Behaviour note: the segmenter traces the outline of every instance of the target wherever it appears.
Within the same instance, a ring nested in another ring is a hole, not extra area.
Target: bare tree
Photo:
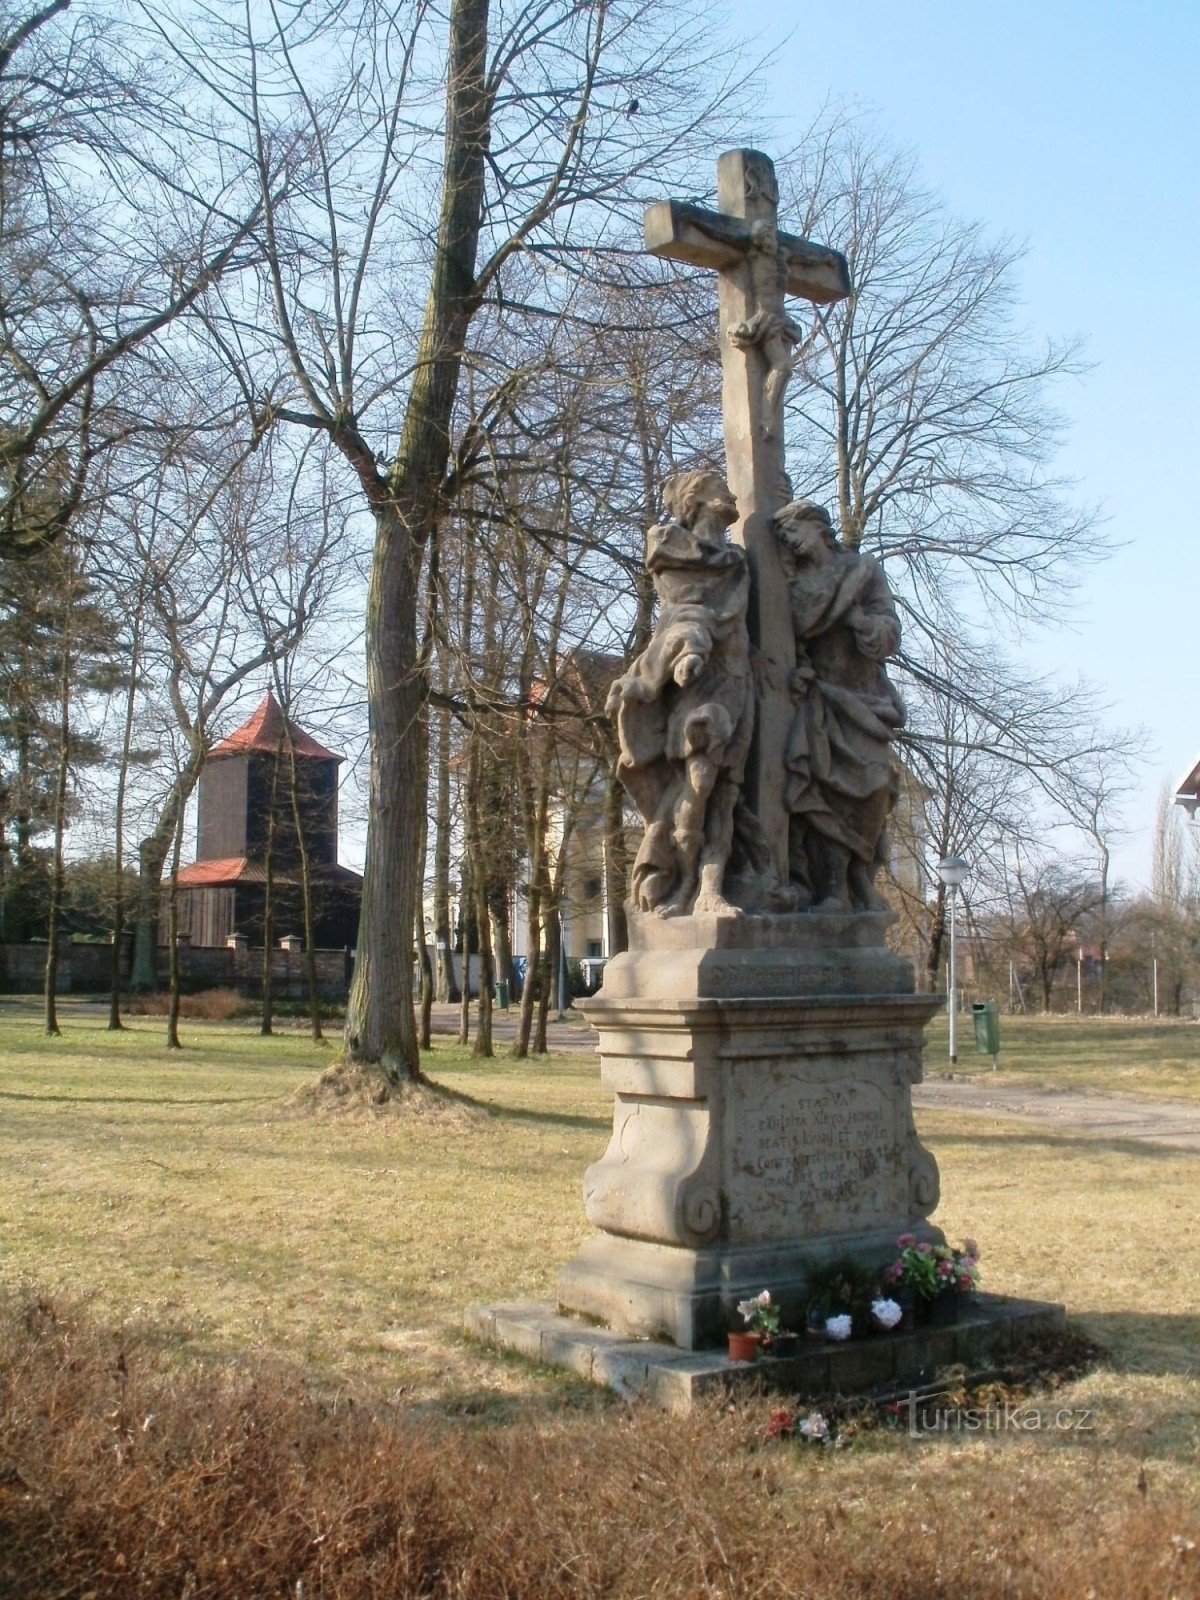
[[[96,461],[139,435],[171,430],[173,420],[154,396],[159,386],[152,365],[141,365],[136,395],[129,393],[135,363],[224,277],[244,265],[262,206],[229,150],[220,163],[197,161],[187,96],[179,94],[180,77],[117,12],[91,6],[76,17],[68,0],[39,5],[19,2],[0,13],[0,259],[6,286],[0,301],[0,392],[5,418],[0,434],[0,554],[27,552],[59,538],[82,507]],[[288,152],[280,151],[269,175],[273,195],[285,193]]]
[[[686,172],[702,145],[707,153],[735,96],[726,70],[698,57],[695,5],[664,8],[639,0],[532,0],[490,8],[486,0],[452,0],[444,19],[424,3],[391,9],[364,2],[315,25],[307,12],[247,13],[247,26],[212,39],[160,23],[161,34],[214,88],[235,60],[248,119],[228,137],[243,138],[259,169],[264,292],[283,365],[273,372],[265,350],[248,359],[243,333],[256,311],[232,297],[214,334],[240,372],[263,425],[283,423],[325,434],[339,452],[375,527],[375,551],[365,612],[371,793],[362,922],[347,1024],[348,1052],[396,1079],[420,1075],[412,1005],[412,951],[425,685],[418,635],[422,568],[474,447],[454,452],[455,410],[463,364],[488,365],[487,351],[471,346],[471,327],[484,308],[500,305],[512,279],[534,276],[540,306],[554,315],[563,288],[640,210],[639,177]],[[276,151],[302,138],[309,160],[302,198],[276,203]],[[431,116],[426,69],[435,56],[445,76],[444,123]],[[440,143],[436,217],[424,207],[427,152]],[[483,440],[487,410],[464,422],[464,439]],[[626,111],[634,99],[655,111],[636,125]],[[421,243],[418,267],[403,258],[413,240]],[[425,311],[415,327],[406,313],[414,299]]]
[[[1099,883],[1070,860],[1028,846],[1014,852],[1012,869],[1013,899],[1008,919],[1011,949],[1025,960],[1040,989],[1043,1008],[1049,1012],[1057,979],[1073,950],[1078,954],[1086,932],[1087,922],[1101,902]]]

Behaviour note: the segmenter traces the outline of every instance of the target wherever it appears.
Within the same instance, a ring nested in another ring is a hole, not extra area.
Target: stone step
[[[523,1301],[501,1306],[467,1308],[466,1333],[493,1348],[510,1351],[542,1365],[565,1368],[586,1380],[630,1398],[644,1399],[673,1412],[685,1412],[698,1402],[722,1396],[777,1391],[813,1398],[857,1395],[928,1383],[938,1371],[957,1364],[980,1374],[1027,1341],[1063,1329],[1066,1309],[1060,1304],[981,1294],[975,1303],[963,1307],[957,1324],[946,1327],[925,1326],[838,1343],[805,1344],[797,1356],[781,1359],[765,1357],[753,1363],[731,1363],[723,1350],[690,1351],[652,1340],[632,1340],[576,1317],[560,1315],[552,1301]]]

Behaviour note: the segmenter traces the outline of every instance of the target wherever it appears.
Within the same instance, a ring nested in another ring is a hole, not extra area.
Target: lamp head
[[[968,860],[960,856],[950,855],[939,862],[937,870],[941,880],[949,889],[956,890],[962,886],[970,875],[971,866]]]

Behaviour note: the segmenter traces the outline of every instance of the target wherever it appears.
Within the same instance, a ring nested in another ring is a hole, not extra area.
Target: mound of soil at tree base
[[[399,1117],[451,1126],[475,1126],[492,1115],[487,1108],[426,1079],[419,1082],[393,1083],[376,1067],[350,1061],[337,1061],[322,1072],[315,1082],[305,1085],[286,1098],[281,1108],[283,1115],[362,1120],[384,1117]]]

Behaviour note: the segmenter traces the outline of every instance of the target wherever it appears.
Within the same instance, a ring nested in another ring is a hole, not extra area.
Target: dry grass
[[[1062,1088],[1200,1101],[1200,1021],[1066,1015],[1040,1016],[1000,1015],[1001,1043],[997,1072],[992,1073],[990,1057],[976,1054],[970,1015],[962,1017],[959,1032],[959,1059],[954,1076],[1031,1087]],[[947,1022],[940,1017],[930,1029],[926,1069],[935,1074],[947,1070]]]
[[[332,1055],[295,1036],[263,1041],[247,1027],[190,1024],[180,1056],[163,1050],[160,1025],[142,1022],[122,1036],[68,1011],[63,1040],[45,1042],[34,1019],[0,1018],[0,1283],[86,1304],[87,1327],[9,1321],[0,1367],[0,1594],[281,1596],[456,1595],[1164,1596],[1194,1595],[1200,1472],[1200,1177],[1194,1155],[943,1113],[919,1121],[942,1166],[946,1231],[982,1240],[989,1287],[1063,1299],[1113,1360],[1061,1389],[1055,1401],[1094,1413],[1090,1433],[907,1441],[873,1434],[840,1451],[761,1446],[763,1408],[672,1421],[634,1411],[567,1378],[474,1348],[459,1333],[465,1302],[544,1294],[585,1233],[579,1180],[606,1143],[611,1107],[588,1057],[478,1063],[445,1045],[428,1066],[466,1116],[283,1115],[284,1102],[315,1080]]]
[[[180,1014],[182,1018],[221,1022],[253,1014],[257,1008],[254,1002],[249,1001],[236,990],[225,988],[217,988],[180,996]],[[170,1006],[170,996],[166,993],[130,995],[122,1005],[127,1016],[167,1017]]]
[[[828,1600],[1005,1600],[1078,1595],[1100,1600],[1181,1600],[1200,1593],[1200,1512],[1177,1489],[1091,1459],[1081,1471],[1037,1470],[1027,1448],[955,1452],[896,1443],[876,1454],[870,1484],[857,1477],[852,1453],[766,1441],[762,1407],[702,1412],[682,1422],[641,1411],[484,1430],[383,1407],[322,1403],[286,1374],[174,1372],[135,1345],[104,1336],[41,1305],[0,1323],[0,1591],[14,1597],[86,1595],[95,1600],[240,1600],[263,1595],[345,1600],[369,1597],[641,1600],[661,1596]]]
[[[339,1061],[326,1068],[313,1083],[305,1083],[284,1101],[283,1114],[359,1121],[387,1115],[409,1121],[433,1122],[449,1126],[467,1126],[487,1119],[488,1109],[434,1082],[395,1084],[375,1071],[349,1061]]]

